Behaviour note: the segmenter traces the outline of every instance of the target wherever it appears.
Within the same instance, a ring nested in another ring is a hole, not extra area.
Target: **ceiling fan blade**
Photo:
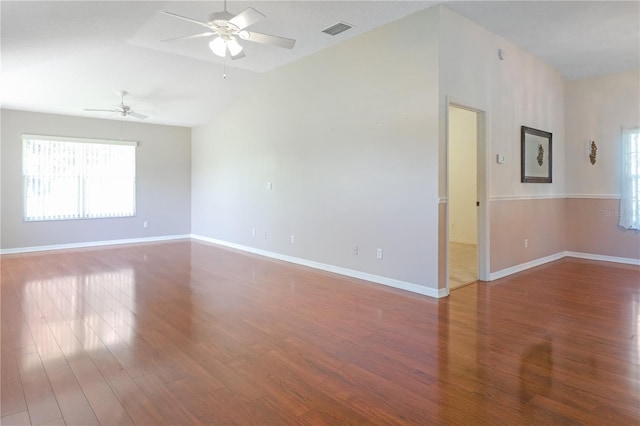
[[[211,28],[207,23],[199,21],[180,15],[170,12],[166,11],[162,11],[162,13],[180,19],[196,24],[203,26],[207,28]]]
[[[203,32],[205,33],[193,34],[195,35],[184,36],[173,38],[162,40],[160,41],[163,42],[169,42],[181,40],[186,40],[193,39],[215,35],[217,33],[211,32]]]
[[[245,51],[240,51],[239,53],[234,56],[231,56],[231,59],[234,60],[240,59],[245,57],[246,56],[244,52]]]
[[[84,111],[93,112],[117,112],[117,110],[109,109],[84,109]]]
[[[135,118],[143,120],[147,118],[148,116],[134,112],[129,112],[127,115],[131,116]]]
[[[242,39],[248,40],[254,42],[276,46],[290,49],[294,47],[296,40],[287,38],[269,35],[261,33],[251,32],[247,32],[249,36]]]
[[[256,23],[257,22],[267,17],[261,13],[253,8],[249,7],[228,21],[232,24],[236,26],[241,30]]]

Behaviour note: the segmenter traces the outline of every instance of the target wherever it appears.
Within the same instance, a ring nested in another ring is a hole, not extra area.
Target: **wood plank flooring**
[[[455,290],[448,299],[436,300],[356,280],[188,240],[172,242],[2,256],[1,313],[1,424],[106,425],[280,424],[313,425],[361,424],[542,425],[557,424],[640,425],[640,267],[566,258],[492,283],[478,283]]]

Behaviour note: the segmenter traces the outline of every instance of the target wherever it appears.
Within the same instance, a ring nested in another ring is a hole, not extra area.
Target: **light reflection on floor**
[[[58,358],[63,355],[68,358],[83,350],[91,351],[116,344],[130,345],[134,336],[135,319],[134,310],[136,296],[135,291],[135,276],[133,268],[124,268],[117,271],[28,281],[23,288],[23,301],[30,300],[37,304],[31,308],[23,306],[27,318],[21,330],[23,342],[34,340],[38,342],[38,350],[41,360],[37,357],[23,357],[23,369],[28,370],[37,364]]]

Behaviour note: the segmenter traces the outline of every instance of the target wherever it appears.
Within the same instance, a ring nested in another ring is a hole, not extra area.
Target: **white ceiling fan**
[[[149,116],[135,112],[132,107],[124,104],[124,97],[129,93],[125,91],[120,91],[116,93],[121,99],[121,103],[112,109],[85,109],[85,111],[98,112],[109,112],[114,113],[122,117],[130,116],[135,118],[144,120]]]
[[[223,11],[210,14],[206,23],[170,12],[164,10],[164,14],[205,27],[209,30],[202,33],[170,39],[162,41],[174,41],[216,36],[208,45],[216,56],[225,57],[229,55],[233,60],[245,57],[242,45],[238,42],[238,38],[253,42],[271,45],[290,49],[294,47],[296,41],[292,39],[265,34],[246,30],[246,28],[265,18],[263,14],[252,8],[248,8],[235,16],[226,10],[226,0]]]

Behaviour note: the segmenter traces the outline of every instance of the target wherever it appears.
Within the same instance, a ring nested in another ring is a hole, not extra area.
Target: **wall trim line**
[[[423,286],[413,283],[367,273],[337,266],[318,262],[260,249],[200,235],[195,234],[191,234],[191,238],[216,245],[227,247],[254,254],[270,258],[300,265],[367,281],[374,283],[383,285],[434,298],[442,298],[448,296],[449,292],[446,288],[436,289]]]
[[[626,258],[610,256],[593,254],[567,251],[566,254],[567,257],[571,257],[591,260],[600,261],[611,262],[625,264],[636,265],[640,265],[640,259]]]
[[[545,264],[554,261],[567,257],[579,258],[584,259],[634,265],[640,265],[640,259],[626,258],[577,252],[565,251],[534,260],[498,271],[494,272],[490,274],[490,281],[492,281]]]
[[[564,195],[510,195],[506,196],[491,196],[489,201],[507,201],[526,200],[530,200],[553,199],[563,199],[567,197]]]
[[[554,199],[598,199],[619,200],[621,195],[613,194],[568,194],[566,195],[520,195],[498,196],[494,196],[490,197],[490,201],[508,201],[531,200]]]
[[[190,234],[185,234],[181,235],[173,235],[152,237],[112,240],[86,242],[62,244],[40,246],[22,247],[16,248],[0,249],[0,255],[16,254],[47,251],[72,249],[127,244],[155,242],[183,239],[189,239],[191,238]]]
[[[602,199],[615,200],[619,200],[621,196],[618,194],[570,194],[566,196],[566,198],[571,199]]]

